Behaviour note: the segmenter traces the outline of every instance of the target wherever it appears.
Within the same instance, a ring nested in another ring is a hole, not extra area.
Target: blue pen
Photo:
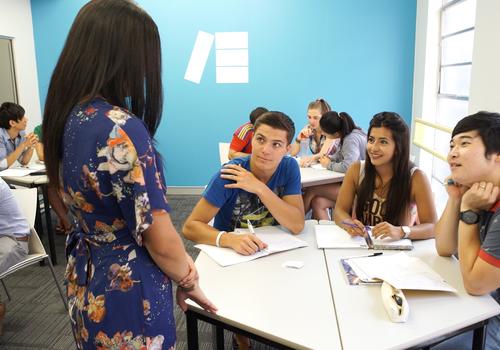
[[[350,220],[343,220],[341,223],[347,226],[354,228],[359,228],[359,226],[354,223],[349,221]]]

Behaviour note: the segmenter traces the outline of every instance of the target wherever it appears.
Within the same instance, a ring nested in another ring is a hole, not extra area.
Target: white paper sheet
[[[315,228],[316,239],[318,248],[362,248],[367,249],[368,247],[364,238],[360,236],[351,237],[345,230],[334,224],[330,224],[328,225],[316,225]]]
[[[216,67],[216,83],[221,84],[231,84],[248,83],[249,79],[248,67]]]
[[[214,35],[203,31],[198,31],[197,36],[185,74],[184,79],[190,81],[194,83],[199,84],[205,68],[207,60],[213,44],[214,39]]]
[[[325,225],[320,221],[320,225],[315,226],[317,244],[319,248],[360,248],[367,249],[368,247],[366,240],[360,236],[351,237],[345,230],[334,223]],[[413,247],[411,240],[407,239],[397,240],[393,241],[388,239],[378,239],[372,238],[374,249],[383,250],[411,250]]]
[[[11,177],[21,177],[29,175],[31,173],[45,170],[45,165],[43,164],[32,163],[25,167],[26,166],[13,166],[0,172],[0,176]]]
[[[419,258],[408,256],[406,253],[402,252],[397,254],[354,259],[350,259],[349,263],[356,272],[364,273],[369,278],[379,278],[387,282],[398,289],[427,290],[458,292],[451,286],[437,273],[433,270]]]
[[[277,226],[267,226],[263,227],[255,228],[255,235],[269,246],[266,249],[249,256],[242,255],[229,248],[222,248],[210,245],[200,244],[195,246],[207,254],[220,265],[224,267],[253,260],[265,256],[275,253],[307,246],[308,244],[304,241],[281,229]]]

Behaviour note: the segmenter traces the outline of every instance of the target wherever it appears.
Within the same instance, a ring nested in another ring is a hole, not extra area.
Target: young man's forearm
[[[479,252],[481,248],[481,244],[479,238],[479,224],[467,224],[460,221],[458,231],[458,253],[459,261],[464,283],[467,290],[473,294],[485,294],[480,291],[481,276],[474,272],[474,267],[478,258]]]
[[[182,231],[186,238],[197,243],[215,245],[216,237],[219,231],[215,228],[203,222],[196,220],[188,220],[184,225]]]
[[[460,205],[460,200],[449,198],[442,214],[435,226],[435,230],[436,248],[439,255],[444,256],[451,256],[457,252]]]
[[[304,226],[304,215],[303,208],[298,208],[286,202],[278,196],[265,185],[262,185],[256,193],[259,197],[264,205],[271,213],[276,220],[283,226],[290,230],[292,233],[297,234],[303,230]]]
[[[7,166],[10,167],[19,157],[23,151],[24,147],[21,145],[18,147],[12,152],[7,156]]]
[[[30,147],[24,154],[22,158],[21,162],[23,165],[27,165],[30,161],[32,157],[34,149],[33,147]]]

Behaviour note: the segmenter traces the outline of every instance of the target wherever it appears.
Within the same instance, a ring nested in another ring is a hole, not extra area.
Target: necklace
[[[381,178],[377,178],[379,179],[379,184],[377,185],[376,183],[375,187],[375,191],[377,191],[380,195],[385,193],[388,187],[391,182],[391,179],[384,183]]]

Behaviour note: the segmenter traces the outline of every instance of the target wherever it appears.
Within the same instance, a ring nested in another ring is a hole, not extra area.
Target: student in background
[[[39,142],[35,145],[35,150],[39,161],[43,162],[44,160],[43,144],[42,132],[42,124],[38,125],[34,128],[33,133],[36,135]]]
[[[23,165],[27,165],[31,159],[34,148],[39,141],[34,133],[25,134],[25,130],[29,119],[25,115],[25,109],[16,103],[8,102],[4,102],[0,107],[0,170],[4,170],[10,167],[16,160]]]
[[[77,349],[174,349],[176,340],[172,283],[178,283],[176,294],[177,303],[185,311],[188,297],[210,313],[217,309],[205,296],[198,283],[198,275],[192,259],[186,254],[182,241],[171,221],[162,161],[154,146],[152,138],[161,120],[162,110],[161,47],[158,29],[152,18],[133,1],[113,0],[93,0],[84,5],[74,20],[51,78],[46,101],[42,128],[46,168],[51,185],[63,189],[66,202],[77,220],[75,229],[67,239],[68,262],[65,275],[70,316]]]
[[[290,154],[295,157],[301,150],[301,143],[305,141],[308,143],[309,150],[314,156],[302,157],[301,162],[301,166],[308,166],[318,160],[321,154],[328,154],[335,151],[333,143],[333,140],[328,140],[321,132],[319,128],[319,122],[323,114],[324,114],[332,109],[326,100],[321,98],[309,103],[307,111],[308,124],[303,128],[291,146]]]
[[[500,113],[479,112],[461,119],[453,130],[448,157],[451,174],[444,182],[449,196],[444,212],[436,225],[436,247],[439,255],[444,256],[458,255],[465,288],[471,295],[482,295],[490,293],[500,304]],[[487,327],[486,350],[500,349],[500,315],[491,319]],[[462,337],[462,345],[455,338],[439,345],[437,349],[461,349],[470,348],[471,338]]]
[[[4,272],[12,266],[25,258],[28,253],[28,244],[30,233],[30,228],[27,221],[21,211],[9,187],[1,177],[0,180],[0,274]],[[0,297],[0,336],[3,332],[3,322],[6,310],[5,304],[2,303]]]
[[[339,140],[338,150],[332,155],[320,155],[319,160],[323,167],[333,171],[345,173],[351,164],[356,161],[365,159],[366,147],[366,134],[355,124],[350,115],[344,112],[339,112],[331,111],[324,114],[320,120],[320,130],[325,137],[330,140]],[[312,217],[316,219],[325,220],[329,219],[328,209],[334,207],[340,187],[339,183],[314,186],[306,189],[303,195],[305,212],[306,214],[312,207]]]
[[[259,116],[268,111],[265,107],[258,107],[251,112],[249,117],[250,121],[246,123],[241,126],[234,132],[232,140],[230,144],[228,159],[231,160],[235,158],[244,157],[250,155],[252,151],[252,138],[254,134],[254,127],[255,123]]]
[[[376,238],[386,238],[396,240],[404,238],[417,239],[426,239],[434,236],[434,225],[437,219],[430,185],[424,173],[413,165],[409,160],[409,131],[405,122],[398,114],[391,112],[382,112],[375,115],[369,124],[366,161],[360,161],[355,163],[348,169],[338,195],[334,212],[334,219],[337,224],[345,229],[350,235],[365,235],[365,225],[373,226],[372,233]]]

